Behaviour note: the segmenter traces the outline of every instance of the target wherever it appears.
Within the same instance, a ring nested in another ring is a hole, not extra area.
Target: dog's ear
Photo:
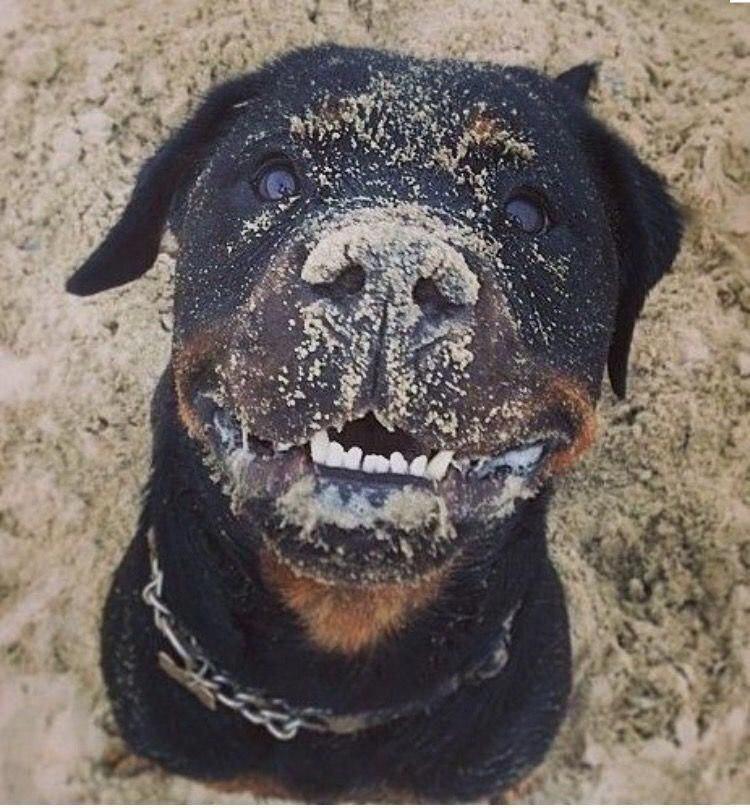
[[[86,296],[127,283],[143,275],[155,262],[174,196],[230,120],[235,108],[256,94],[258,84],[254,76],[245,76],[225,83],[212,90],[192,117],[177,130],[141,168],[131,197],[122,215],[99,246],[88,259],[66,282],[66,291],[77,295]]]
[[[615,394],[622,399],[626,391],[628,359],[634,327],[648,293],[670,267],[678,251],[683,231],[682,217],[675,203],[667,191],[663,180],[651,169],[638,159],[630,147],[616,135],[597,123],[595,127],[596,133],[590,145],[594,148],[596,162],[603,181],[608,212],[618,257],[620,285],[614,328],[608,356],[608,375]]]
[[[598,63],[583,63],[565,71],[557,76],[556,81],[569,89],[581,100],[586,100],[590,88],[597,76],[598,68]]]

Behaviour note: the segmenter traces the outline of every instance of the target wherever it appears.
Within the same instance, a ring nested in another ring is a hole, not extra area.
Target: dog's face
[[[592,440],[594,406],[608,359],[613,385],[622,393],[631,329],[649,288],[672,260],[679,237],[679,221],[657,178],[585,112],[582,102],[593,70],[581,67],[554,81],[530,71],[450,62],[425,62],[367,51],[328,48],[295,53],[259,73],[220,89],[145,169],[131,204],[139,220],[129,225],[126,216],[70,285],[83,294],[130,279],[149,266],[168,211],[180,246],[176,275],[174,369],[181,421],[219,478],[250,541],[261,542],[286,564],[328,582],[403,582],[425,576],[449,563],[476,535],[496,531],[522,499],[533,496],[550,476],[567,466]],[[128,225],[141,239],[129,273],[110,241],[125,243]],[[121,267],[107,281],[107,260]]]

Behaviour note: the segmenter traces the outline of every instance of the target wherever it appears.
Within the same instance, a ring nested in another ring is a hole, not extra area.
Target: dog
[[[682,235],[681,217],[662,180],[586,108],[597,66],[583,63],[552,79],[530,69],[448,60],[425,60],[373,50],[328,45],[299,50],[218,87],[142,168],[125,211],[93,254],[67,281],[68,292],[86,296],[133,281],[153,266],[167,225],[178,239],[173,351],[152,403],[153,469],[135,536],[114,577],[104,612],[101,640],[103,674],[120,731],[132,750],[170,771],[225,787],[309,801],[402,799],[440,802],[488,799],[519,782],[543,758],[565,714],[571,683],[571,654],[564,592],[545,550],[545,516],[555,479],[590,446],[605,367],[615,394],[624,396],[632,331],[647,294],[673,262]]]

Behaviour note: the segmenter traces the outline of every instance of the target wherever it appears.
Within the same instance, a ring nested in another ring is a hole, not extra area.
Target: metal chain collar
[[[357,714],[341,715],[321,708],[292,706],[281,698],[268,696],[262,689],[240,687],[230,676],[218,669],[204,653],[195,637],[182,628],[162,597],[164,575],[158,561],[154,531],[151,527],[147,535],[150,558],[150,578],[142,591],[142,599],[152,609],[154,625],[179,658],[179,662],[163,649],[158,652],[157,659],[161,669],[200,700],[203,705],[212,710],[219,704],[237,713],[252,724],[264,727],[275,739],[287,741],[295,738],[300,729],[346,734],[385,723],[430,707],[439,699],[454,693],[461,685],[470,680],[477,682],[493,678],[506,666],[509,657],[510,633],[520,600],[503,623],[501,632],[490,653],[461,676],[453,676],[434,692],[429,702],[413,702],[394,709],[382,709]]]
[[[282,699],[269,697],[257,689],[242,689],[208,659],[195,638],[181,628],[173,614],[162,598],[163,574],[158,561],[153,528],[148,533],[151,577],[142,591],[142,599],[153,611],[154,625],[180,658],[179,662],[163,650],[158,652],[158,662],[163,671],[191,692],[209,709],[215,710],[218,703],[238,713],[252,724],[263,726],[277,740],[292,740],[300,728],[326,732],[327,727],[320,719],[328,715],[325,711],[293,708]]]

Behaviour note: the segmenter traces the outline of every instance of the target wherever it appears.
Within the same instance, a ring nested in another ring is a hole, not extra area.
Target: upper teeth
[[[438,481],[443,479],[453,457],[453,451],[440,450],[428,461],[427,455],[420,455],[408,462],[401,452],[393,452],[388,458],[378,454],[364,454],[360,447],[354,446],[347,450],[338,442],[330,440],[325,430],[320,430],[314,434],[310,442],[312,458],[315,463],[325,466],[353,470],[361,470],[371,474],[392,473],[426,478]]]

